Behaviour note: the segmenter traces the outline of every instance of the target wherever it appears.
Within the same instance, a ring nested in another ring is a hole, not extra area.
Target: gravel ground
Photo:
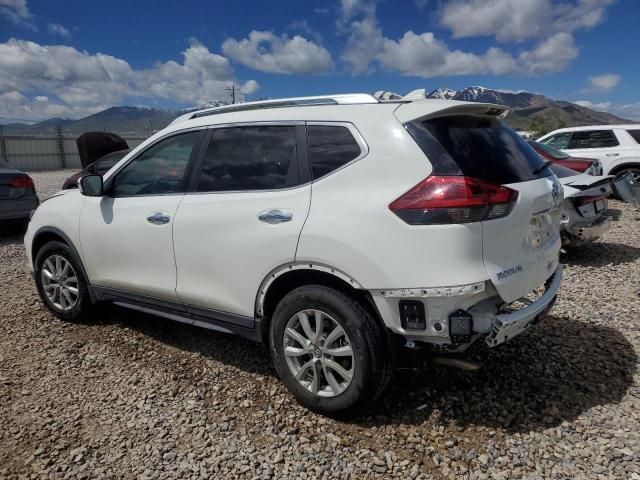
[[[566,272],[562,293],[551,316],[533,330],[493,350],[477,348],[473,353],[485,366],[477,373],[432,367],[422,373],[397,373],[385,397],[352,420],[336,420],[313,414],[298,406],[276,378],[265,347],[244,340],[116,308],[107,309],[99,319],[87,324],[64,324],[50,315],[42,306],[29,275],[19,233],[3,231],[0,238],[0,478],[357,478],[486,479],[591,478],[640,480],[640,377],[637,369],[640,346],[640,214],[624,204],[611,202],[616,225],[600,242],[564,256]],[[70,172],[33,175],[43,198],[54,191]]]

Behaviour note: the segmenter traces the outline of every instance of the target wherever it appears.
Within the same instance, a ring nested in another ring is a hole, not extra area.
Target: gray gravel
[[[640,377],[637,369],[640,346],[640,214],[624,204],[611,202],[614,214],[619,217],[612,231],[594,245],[565,255],[566,273],[562,294],[551,316],[534,330],[492,351],[477,347],[472,354],[485,364],[476,374],[435,367],[421,373],[398,373],[383,399],[356,418],[339,420],[315,415],[298,406],[276,378],[265,347],[240,339],[112,307],[88,324],[65,324],[52,317],[41,304],[28,273],[20,233],[0,229],[0,352],[0,478],[286,478],[557,479],[591,478],[640,480]],[[42,197],[55,191],[69,172],[33,175]]]

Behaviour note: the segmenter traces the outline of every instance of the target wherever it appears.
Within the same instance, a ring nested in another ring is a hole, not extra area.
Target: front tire
[[[51,313],[62,320],[74,322],[84,321],[91,310],[91,301],[88,290],[88,283],[80,266],[73,255],[69,246],[61,242],[53,241],[47,243],[38,251],[34,263],[34,274],[37,290],[44,304]]]
[[[384,332],[376,320],[355,300],[336,290],[321,285],[310,285],[295,289],[282,299],[275,310],[270,326],[269,342],[274,365],[280,378],[299,403],[312,410],[327,414],[353,411],[376,399],[384,390],[389,380],[392,367]]]

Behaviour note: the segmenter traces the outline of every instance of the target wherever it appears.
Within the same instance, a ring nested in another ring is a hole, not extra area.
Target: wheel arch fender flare
[[[610,175],[614,175],[619,172],[628,168],[640,168],[640,157],[625,157],[625,158],[618,159],[610,169]]]
[[[265,312],[264,306],[269,289],[277,279],[290,272],[308,270],[328,274],[344,282],[357,290],[364,290],[363,285],[353,277],[339,269],[322,263],[312,262],[289,262],[273,269],[262,281],[256,296],[255,305],[256,317],[262,317]]]
[[[96,296],[91,284],[90,280],[81,257],[73,241],[63,231],[58,228],[49,226],[39,228],[33,236],[32,245],[32,256],[34,263],[40,247],[49,241],[62,240],[68,247],[71,255],[76,263],[79,265],[83,275],[87,282],[87,288],[92,303],[96,302]],[[51,238],[50,239],[43,242],[39,241],[43,236]],[[54,238],[59,236],[59,239]]]

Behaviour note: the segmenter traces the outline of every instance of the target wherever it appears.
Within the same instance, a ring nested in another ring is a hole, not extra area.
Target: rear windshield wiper
[[[546,168],[553,164],[553,162],[548,160],[549,161],[546,161],[540,166],[536,168],[531,172],[535,175],[536,175],[543,171]]]

